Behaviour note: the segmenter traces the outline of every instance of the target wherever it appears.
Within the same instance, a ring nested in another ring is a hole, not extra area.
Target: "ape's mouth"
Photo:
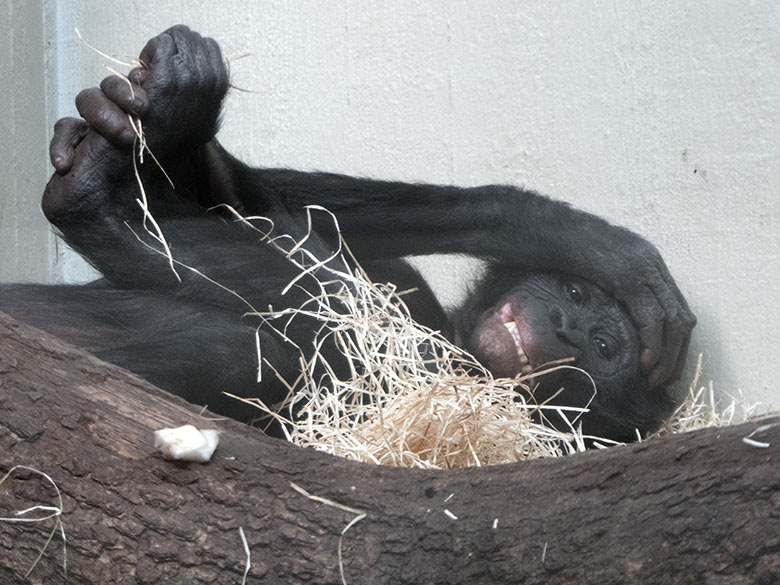
[[[520,372],[524,375],[529,374],[533,371],[533,367],[521,344],[521,340],[517,325],[514,321],[504,322],[504,326],[512,337],[512,340],[515,346],[520,365]]]
[[[524,375],[530,374],[533,370],[533,366],[530,359],[526,353],[522,344],[522,340],[515,317],[508,302],[500,311],[500,317],[503,324],[510,336],[515,347],[520,367],[520,373]]]

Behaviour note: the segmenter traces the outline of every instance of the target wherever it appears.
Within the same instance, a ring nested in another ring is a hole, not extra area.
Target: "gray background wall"
[[[522,185],[568,201],[642,233],[658,245],[699,318],[692,351],[705,353],[705,375],[723,393],[745,390],[749,398],[779,407],[780,239],[776,230],[780,217],[780,3],[775,0],[550,2],[546,0],[435,2],[418,0],[386,2],[309,0],[256,2],[6,1],[0,16],[0,99],[6,114],[0,117],[2,185],[0,219],[0,280],[82,280],[89,274],[77,259],[57,248],[36,206],[49,171],[44,160],[49,129],[57,117],[75,112],[71,102],[79,89],[100,82],[105,61],[77,41],[74,25],[98,48],[121,55],[135,56],[147,39],[171,24],[181,21],[219,40],[233,64],[233,83],[256,93],[233,92],[226,111],[222,142],[250,162],[413,180],[469,185],[499,181]],[[459,267],[439,263],[437,282],[447,300],[457,299]]]

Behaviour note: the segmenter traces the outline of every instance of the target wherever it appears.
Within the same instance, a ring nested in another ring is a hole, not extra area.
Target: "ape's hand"
[[[573,264],[582,268],[582,277],[591,280],[610,293],[627,308],[638,330],[642,346],[640,363],[652,386],[664,386],[679,379],[685,360],[692,330],[696,323],[696,319],[655,246],[631,231],[600,222],[601,226],[593,226],[584,221],[578,225],[590,233],[581,233],[582,240],[571,239],[579,250],[568,255],[577,259]]]
[[[58,121],[50,149],[51,160],[58,174],[66,174],[74,164],[75,150],[91,128],[115,147],[126,148],[133,144],[136,134],[131,118],[141,121],[147,145],[154,155],[161,159],[195,150],[213,138],[217,130],[220,107],[229,85],[227,72],[217,43],[183,26],[176,26],[150,40],[141,52],[139,59],[142,65],[130,72],[127,79],[114,75],[105,78],[99,87],[84,90],[76,97],[76,106],[83,120],[68,117]]]

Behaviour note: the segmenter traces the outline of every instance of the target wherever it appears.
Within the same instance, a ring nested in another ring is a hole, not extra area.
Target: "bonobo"
[[[592,377],[598,390],[582,420],[584,433],[626,441],[658,425],[674,405],[664,388],[679,376],[695,319],[656,249],[641,237],[594,216],[526,190],[496,185],[468,188],[377,181],[331,174],[248,167],[226,152],[215,139],[228,77],[217,43],[179,25],[150,40],[139,56],[143,65],[129,73],[131,84],[114,75],[75,99],[81,118],[65,118],[56,123],[50,153],[55,171],[43,195],[43,211],[67,241],[103,275],[101,279],[83,286],[1,285],[0,309],[83,347],[190,401],[241,420],[257,413],[221,392],[261,397],[269,405],[284,399],[286,390],[270,368],[292,381],[299,366],[297,350],[260,326],[259,336],[264,358],[262,382],[258,383],[254,336],[258,323],[247,316],[243,299],[260,309],[298,307],[317,286],[314,274],[304,276],[284,295],[281,291],[299,273],[283,252],[215,207],[225,203],[244,215],[270,218],[274,236],[286,234],[299,241],[307,232],[308,206],[320,206],[333,213],[353,254],[375,281],[394,281],[401,289],[417,288],[407,299],[414,317],[466,347],[496,375],[512,376],[568,356]],[[430,253],[462,253],[486,260],[487,272],[462,307],[447,315],[421,277],[402,257]],[[130,119],[140,119],[147,144],[176,188],[149,159],[138,170],[151,211],[177,260],[223,285],[219,288],[192,271],[179,267],[177,277],[144,226],[149,223],[138,204],[139,190],[133,164],[134,133]],[[554,397],[553,403],[582,406],[592,399],[592,382],[579,371],[564,371],[538,378],[537,401]],[[300,247],[318,259],[330,259],[337,243],[331,216],[312,212],[313,231]],[[293,321],[286,335],[306,352],[311,350],[315,324],[303,315]],[[336,269],[341,258],[328,261]]]

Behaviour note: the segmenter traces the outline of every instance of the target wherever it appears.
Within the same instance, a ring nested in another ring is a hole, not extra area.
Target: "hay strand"
[[[14,465],[0,480],[1,487],[9,477],[19,470],[27,471],[41,476],[54,488],[57,499],[57,506],[38,505],[14,512],[14,517],[0,517],[0,522],[15,523],[40,523],[52,518],[56,519],[47,539],[41,548],[38,555],[25,574],[25,578],[30,575],[41,559],[57,531],[59,530],[62,540],[63,562],[63,575],[67,583],[67,541],[62,521],[63,503],[61,492],[52,478],[47,474],[37,469],[23,465]],[[42,512],[42,515],[35,517],[22,517],[35,512]]]

